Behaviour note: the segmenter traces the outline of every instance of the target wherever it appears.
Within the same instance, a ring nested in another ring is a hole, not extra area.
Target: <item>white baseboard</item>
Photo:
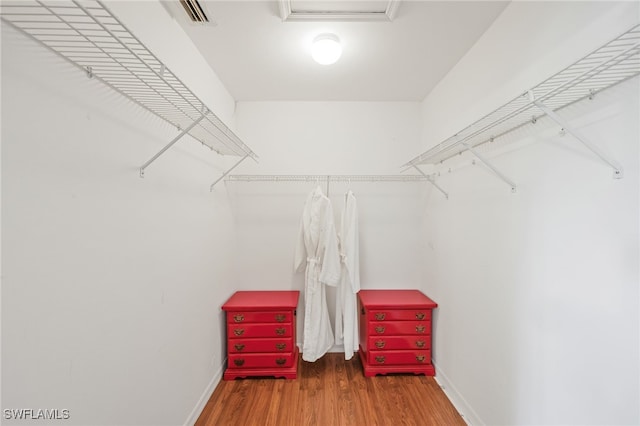
[[[185,422],[183,426],[193,426],[202,412],[207,403],[216,387],[222,378],[222,377],[227,361],[226,356],[220,367],[214,375],[205,389],[203,393],[192,411]]]
[[[436,369],[435,381],[439,384],[443,391],[467,424],[470,426],[476,426],[485,425],[485,424],[449,379],[444,371],[434,362],[433,363]]]

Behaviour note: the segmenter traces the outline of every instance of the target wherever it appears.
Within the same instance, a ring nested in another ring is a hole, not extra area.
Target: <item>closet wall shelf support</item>
[[[542,110],[546,116],[558,123],[614,169],[614,178],[621,178],[623,174],[622,167],[573,129],[555,112],[586,99],[591,99],[600,92],[635,77],[640,74],[640,25],[636,25],[619,36],[588,54],[571,65],[548,78],[529,90],[522,92],[515,98],[477,120],[443,141],[417,156],[404,165],[402,169],[408,169],[415,165],[431,164],[438,165],[468,150],[494,171],[503,180],[515,189],[515,184],[491,166],[477,154],[477,148],[525,126],[535,123],[540,116],[534,115]]]
[[[249,154],[247,154],[226,171],[215,181],[211,184],[210,188],[210,192],[212,192],[215,185],[219,182],[224,178],[241,163],[247,158],[249,157]]]
[[[613,168],[613,178],[618,179],[623,178],[624,174],[622,166],[603,152],[575,129],[554,111],[542,102],[535,99],[533,93],[529,94],[534,104],[547,116],[561,126],[564,131],[570,134],[590,150],[603,161]]]
[[[447,200],[449,199],[449,196],[447,192],[443,190],[443,188],[438,185],[433,178],[432,178],[423,172],[418,166],[414,165],[413,164],[413,168],[415,168],[420,174],[424,176],[429,183],[430,183],[438,190],[444,195]]]
[[[0,19],[79,69],[88,77],[101,82],[129,100],[179,129],[185,129],[169,146],[173,144],[187,133],[192,137],[220,155],[257,158],[250,148],[213,112],[99,0],[70,0],[62,2],[39,0],[21,0],[1,3]],[[142,177],[146,167],[165,151],[167,146],[160,153],[142,166],[139,173]]]
[[[487,167],[500,179],[509,185],[512,193],[517,193],[517,187],[515,183],[501,172],[494,166],[472,146],[465,142],[462,142],[462,145],[481,162]]]
[[[156,154],[150,159],[140,167],[140,177],[144,178],[145,169],[166,151],[177,142],[184,136],[190,132],[193,128],[205,118],[208,113],[207,109],[201,116],[185,129],[183,130],[171,141]]]

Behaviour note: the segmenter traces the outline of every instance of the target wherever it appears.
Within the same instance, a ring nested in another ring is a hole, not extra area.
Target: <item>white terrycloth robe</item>
[[[359,244],[357,204],[356,199],[352,191],[348,191],[345,197],[345,204],[342,216],[340,235],[340,250],[342,267],[340,280],[336,294],[336,314],[335,323],[336,345],[344,344],[345,359],[350,360],[358,349],[359,340],[358,317],[356,295],[360,290],[359,261]]]
[[[323,356],[334,344],[334,339],[326,299],[325,285],[336,286],[340,278],[341,271],[337,237],[330,200],[322,192],[318,186],[308,197],[304,207],[297,246],[295,254],[295,270],[299,271],[306,265],[305,284],[305,314],[304,318],[302,358],[306,361],[313,362]]]

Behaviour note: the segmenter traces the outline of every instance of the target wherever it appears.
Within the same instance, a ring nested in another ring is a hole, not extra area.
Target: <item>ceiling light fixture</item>
[[[333,34],[325,33],[317,36],[314,40],[312,46],[312,56],[315,61],[323,65],[329,65],[335,63],[340,57],[342,53],[342,48],[338,37]]]

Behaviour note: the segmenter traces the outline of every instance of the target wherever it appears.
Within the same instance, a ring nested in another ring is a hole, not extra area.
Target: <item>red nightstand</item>
[[[358,307],[360,314],[360,348],[359,355],[363,365],[365,377],[370,377],[377,374],[402,373],[424,374],[431,376],[435,375],[435,370],[431,360],[431,324],[432,310],[437,307],[436,303],[418,290],[361,290],[358,294]]]
[[[271,376],[295,379],[297,374],[298,350],[296,343],[296,312],[300,291],[238,291],[221,307],[226,313],[228,366],[223,376],[223,380],[231,380],[239,377],[258,376]]]

